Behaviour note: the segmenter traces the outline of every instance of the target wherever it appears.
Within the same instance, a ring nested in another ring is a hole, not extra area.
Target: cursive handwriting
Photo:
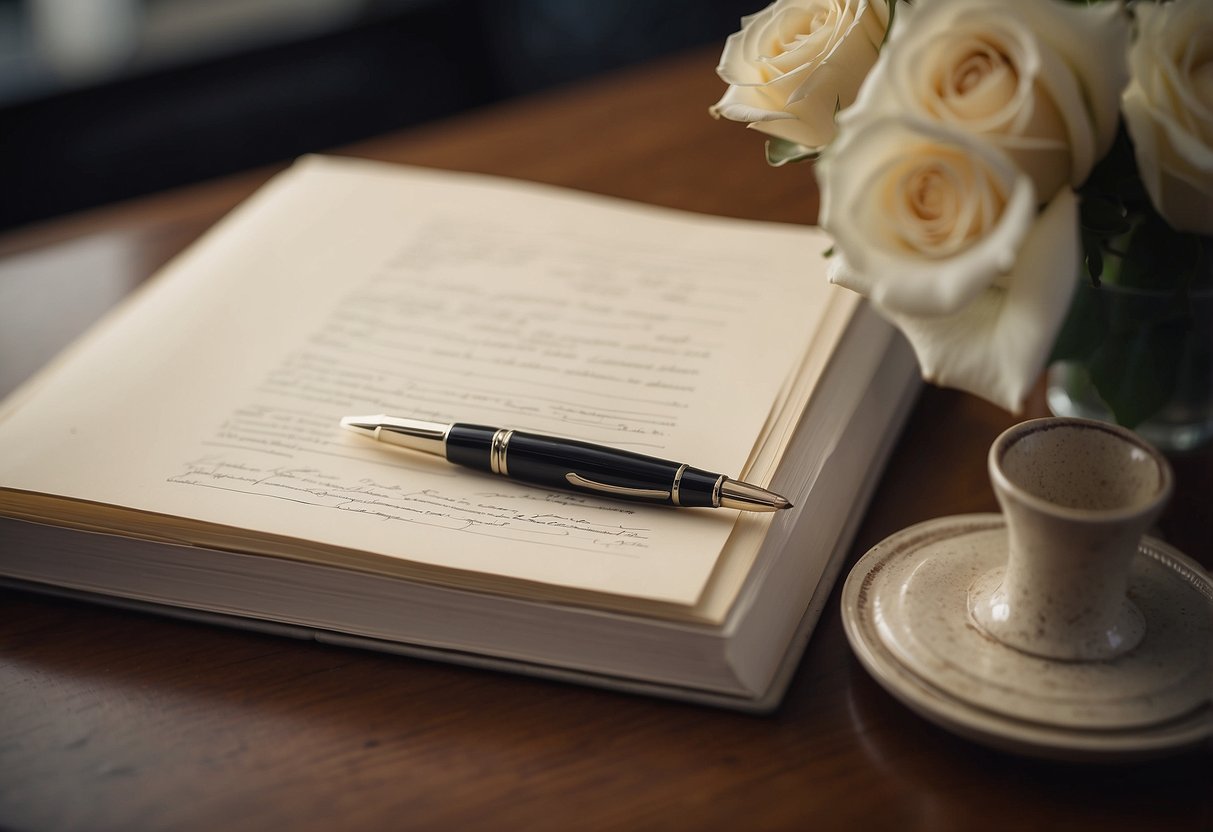
[[[506,538],[557,542],[564,547],[597,550],[647,549],[649,530],[638,525],[596,520],[562,511],[560,498],[547,499],[548,495],[512,494],[491,490],[454,495],[437,488],[412,489],[364,477],[352,482],[318,467],[287,465],[262,467],[216,453],[187,462],[179,472],[168,477],[169,482],[180,485],[213,488],[293,502],[358,515],[377,521],[419,523],[460,532],[468,532]],[[574,504],[584,515],[587,504],[580,502]],[[607,506],[603,513],[615,513]]]

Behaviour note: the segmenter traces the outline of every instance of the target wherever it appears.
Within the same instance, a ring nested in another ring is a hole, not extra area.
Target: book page
[[[827,244],[816,230],[688,215],[533,185],[347,160],[311,158],[278,177],[165,270],[67,357],[10,400],[0,420],[0,487],[155,513],[167,535],[185,517],[196,544],[217,542],[197,530],[207,524],[242,531],[252,551],[259,536],[290,540],[319,560],[327,547],[366,552],[370,560],[442,570],[490,584],[493,577],[689,606],[699,598],[738,516],[735,511],[667,509],[546,491],[368,441],[338,427],[343,415],[378,413],[487,424],[605,443],[732,475],[740,474],[819,329],[829,291],[820,254]],[[79,514],[102,527],[104,514],[91,508]]]

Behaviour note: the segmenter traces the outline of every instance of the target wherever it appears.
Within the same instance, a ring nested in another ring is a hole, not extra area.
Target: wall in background
[[[704,43],[722,42],[755,3],[733,0],[0,0],[0,229],[321,150]]]

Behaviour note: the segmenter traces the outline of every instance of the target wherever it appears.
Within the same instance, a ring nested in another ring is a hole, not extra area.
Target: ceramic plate
[[[1021,653],[986,636],[972,620],[968,610],[968,590],[977,582],[995,580],[1007,557],[1007,530],[1000,514],[979,514],[940,518],[905,529],[872,548],[854,567],[843,589],[843,616],[847,637],[861,661],[883,687],[916,712],[947,729],[974,740],[1019,753],[1067,759],[1127,758],[1158,755],[1191,746],[1213,735],[1213,707],[1209,682],[1213,668],[1213,582],[1198,564],[1160,541],[1144,538],[1130,573],[1129,596],[1146,618],[1147,635],[1135,649],[1113,660],[1093,662],[1054,661]]]

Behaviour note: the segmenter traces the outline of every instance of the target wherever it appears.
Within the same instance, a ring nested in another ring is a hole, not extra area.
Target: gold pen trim
[[[490,445],[490,468],[493,473],[508,477],[508,448],[509,442],[514,432],[512,429],[499,429],[493,435]]]
[[[569,472],[565,476],[566,481],[575,486],[585,488],[614,496],[651,499],[670,499],[671,491],[656,489],[646,489],[615,485],[593,481],[573,472]]]
[[[673,479],[671,494],[672,503],[676,506],[681,506],[680,495],[681,479],[688,466],[687,464],[682,464],[677,471]]]

